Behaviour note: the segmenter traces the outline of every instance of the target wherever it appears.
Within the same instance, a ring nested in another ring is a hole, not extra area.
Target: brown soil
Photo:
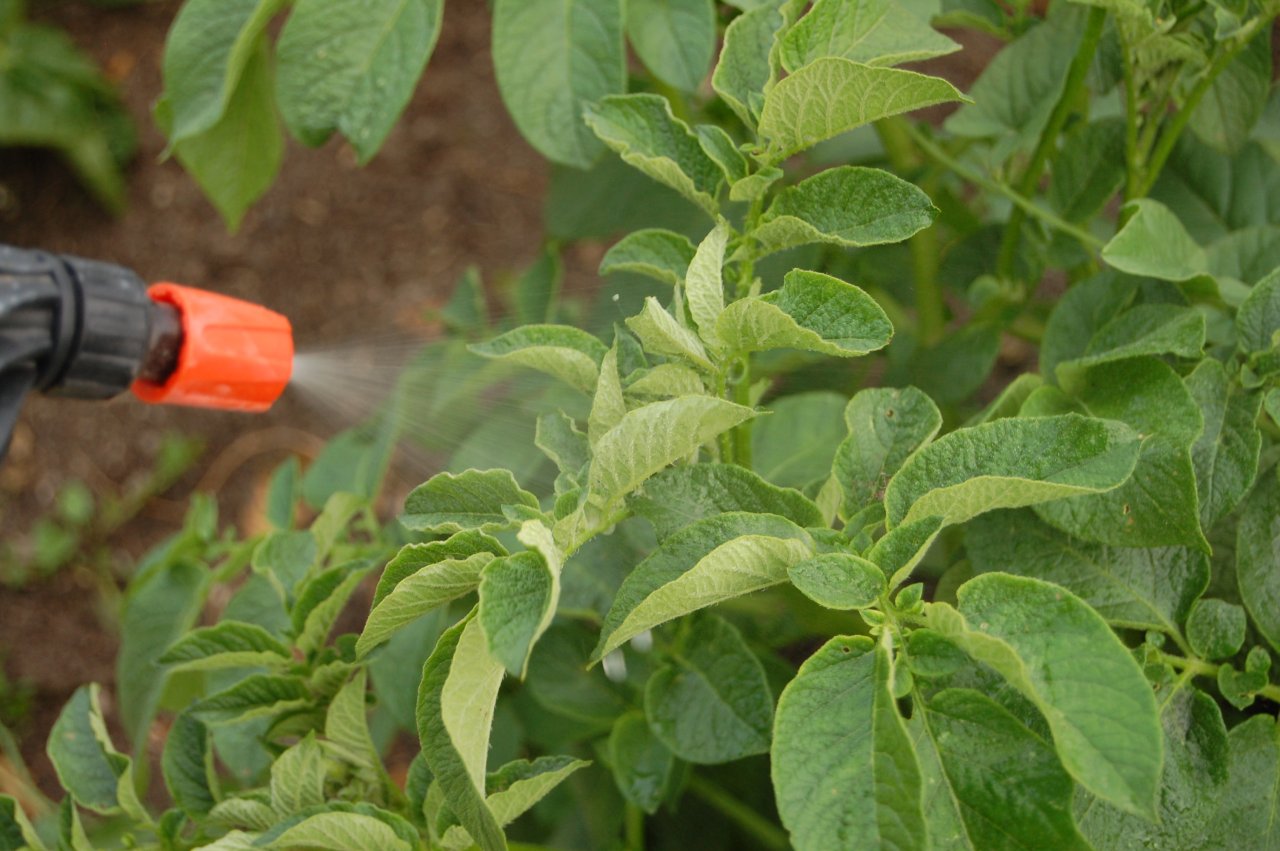
[[[73,3],[42,5],[41,16],[60,25],[116,79],[140,133],[140,150],[128,172],[129,209],[116,219],[96,208],[56,158],[43,152],[0,149],[0,241],[121,263],[148,279],[181,281],[265,304],[291,317],[300,343],[339,341],[392,327],[412,328],[428,305],[439,302],[468,264],[477,264],[488,278],[523,267],[538,249],[545,165],[520,138],[502,106],[491,71],[488,12],[482,3],[452,3],[423,83],[380,155],[363,170],[340,140],[314,151],[291,144],[279,180],[232,236],[177,162],[160,160],[164,142],[148,114],[161,89],[159,70],[164,38],[178,3],[162,2],[111,11]],[[344,424],[286,398],[268,415],[258,417],[151,407],[124,398],[105,404],[33,399],[28,403],[9,458],[0,468],[0,539],[12,543],[49,509],[62,482],[79,478],[100,494],[117,493],[149,466],[163,433],[174,430],[203,439],[208,447],[201,466],[110,543],[134,556],[178,523],[186,496],[196,486],[217,491],[225,515],[237,520],[256,478],[291,451],[305,455]],[[22,745],[42,784],[51,791],[51,776],[41,750],[55,713],[79,683],[113,681],[116,637],[100,616],[94,583],[83,566],[74,565],[51,579],[0,593],[0,663],[7,678],[35,686],[35,706]]]

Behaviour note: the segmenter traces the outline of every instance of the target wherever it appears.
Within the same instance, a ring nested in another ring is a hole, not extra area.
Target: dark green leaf
[[[674,755],[653,733],[643,713],[634,711],[619,718],[615,723],[608,740],[608,754],[615,783],[626,800],[648,813],[654,814],[668,793],[675,765]]]

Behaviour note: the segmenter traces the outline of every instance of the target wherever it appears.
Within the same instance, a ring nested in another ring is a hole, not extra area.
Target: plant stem
[[[913,268],[914,294],[917,318],[917,333],[923,343],[929,345],[940,339],[945,331],[946,320],[943,294],[937,280],[939,253],[936,229],[927,227],[912,236],[908,243]],[[875,128],[892,166],[901,174],[906,174],[921,166],[921,159],[912,141],[908,121],[896,116],[875,122]],[[932,186],[922,186],[923,191],[931,195]]]
[[[732,431],[720,433],[718,440],[722,463],[730,464],[734,463],[735,438]],[[723,367],[717,371],[716,383],[716,398],[727,399],[727,367]]]
[[[1122,39],[1121,50],[1123,62],[1123,74],[1125,90],[1125,105],[1126,117],[1125,140],[1126,174],[1125,201],[1131,200],[1139,194],[1140,172],[1142,167],[1138,147],[1139,129],[1138,92],[1134,74],[1133,62],[1128,50]]]
[[[625,839],[627,851],[644,851],[645,847],[644,820],[644,813],[637,805],[627,802],[625,810]]]
[[[693,773],[688,782],[689,790],[728,818],[752,836],[764,847],[773,851],[787,851],[792,847],[785,832],[777,826],[715,784]]]
[[[735,462],[739,465],[751,470],[752,464],[752,456],[750,419],[734,429],[733,433],[735,445]],[[750,369],[750,355],[742,357],[742,373],[740,379],[734,384],[734,402],[745,407],[750,407],[751,374]]]
[[[1003,183],[991,179],[957,161],[916,129],[912,128],[909,132],[916,143],[929,157],[966,180],[992,193],[1003,196],[1032,216],[1039,219],[1049,226],[1074,238],[1092,252],[1099,252],[1105,243],[1099,238],[1033,202]]]
[[[1194,676],[1202,676],[1216,679],[1222,665],[1204,661],[1195,657],[1185,657],[1161,653],[1162,659],[1171,666],[1177,669],[1188,672]],[[1261,696],[1276,703],[1280,703],[1280,685],[1270,683],[1256,693]]]
[[[1106,10],[1099,6],[1094,6],[1090,10],[1081,42],[1069,67],[1062,93],[1053,110],[1016,188],[1019,193],[1028,198],[1034,195],[1044,168],[1083,88],[1105,24]],[[1005,227],[997,263],[997,271],[1000,277],[1010,281],[1013,277],[1022,228],[1027,213],[1020,207],[1015,207]]]

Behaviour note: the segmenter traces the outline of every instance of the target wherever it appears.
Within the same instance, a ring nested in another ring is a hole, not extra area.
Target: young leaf
[[[1231,382],[1220,362],[1206,357],[1184,381],[1203,417],[1204,429],[1191,449],[1196,478],[1202,529],[1210,529],[1222,518],[1234,510],[1248,491],[1257,475],[1261,445],[1261,434],[1256,424],[1261,402],[1260,394],[1246,394]]]
[[[358,658],[365,656],[401,629],[434,609],[475,590],[480,585],[482,572],[489,564],[502,557],[492,552],[478,552],[461,558],[446,558],[424,564],[414,573],[401,579],[389,592],[375,602],[354,649]]]
[[[1280,572],[1277,568],[1277,553],[1280,549],[1280,484],[1276,469],[1272,468],[1261,476],[1253,492],[1244,500],[1237,532],[1236,561],[1237,580],[1241,598],[1258,630],[1276,650],[1280,650]]]
[[[1054,737],[1054,745],[1065,769],[1087,790],[1129,812],[1153,818],[1156,814],[1163,754],[1157,705],[1141,668],[1097,613],[1064,589],[1043,581],[990,573],[970,580],[958,591],[959,611],[937,602],[926,607],[930,626],[952,639],[976,659],[998,671],[1042,712]]]
[[[223,117],[246,68],[259,48],[268,23],[285,5],[284,0],[194,0],[183,5],[166,40],[163,62],[164,96],[171,111],[172,121],[168,134],[173,143],[198,136],[216,125]]]
[[[112,814],[119,812],[126,802],[121,799],[122,794],[133,796],[131,760],[115,750],[110,741],[102,714],[99,686],[95,684],[78,688],[61,712],[49,735],[47,753],[61,785],[78,804],[99,813]]]
[[[684,235],[661,229],[642,229],[628,234],[610,248],[602,259],[598,271],[601,276],[617,272],[634,272],[676,286],[682,284],[696,248]]]
[[[619,718],[614,725],[607,743],[610,767],[618,789],[626,800],[648,813],[655,813],[668,793],[675,765],[674,755],[655,735],[642,712],[633,711]]]
[[[425,665],[419,690],[416,715],[419,738],[428,764],[446,803],[483,851],[505,851],[506,845],[500,826],[484,800],[485,768],[495,701],[503,673],[503,667],[489,655],[483,629],[474,617],[470,616],[441,635],[435,649]]]
[[[762,666],[736,628],[723,619],[709,614],[698,617],[665,663],[649,677],[644,696],[645,713],[652,731],[677,757],[696,764],[718,764],[768,752],[773,716],[773,698]]]
[[[675,363],[664,363],[651,368],[629,383],[625,391],[632,396],[653,398],[672,398],[706,393],[707,388],[701,375],[689,367]]]
[[[786,519],[768,514],[726,513],[694,523],[662,542],[660,548],[637,566],[626,578],[605,618],[593,659],[597,660],[636,635],[669,620],[716,603],[786,581],[788,567],[813,554],[808,534]]]
[[[990,849],[1048,848],[1081,851],[1091,848],[1078,831],[1071,815],[1073,783],[1051,746],[996,701],[970,688],[950,688],[918,701],[909,726],[927,786],[939,785],[925,800],[931,840],[939,846]]]
[[[0,848],[4,851],[22,851],[27,848],[31,851],[48,851],[47,847],[40,838],[16,799],[8,795],[0,795]]]
[[[709,372],[715,370],[701,341],[695,333],[682,325],[653,297],[647,297],[642,311],[626,320],[626,325],[641,340],[647,351],[664,356],[683,358],[699,368]]]
[[[1196,654],[1208,660],[1226,659],[1239,652],[1244,643],[1246,631],[1246,618],[1244,610],[1240,606],[1218,599],[1206,598],[1198,600],[1187,619],[1187,638]]]
[[[496,556],[505,556],[508,552],[498,540],[478,531],[467,530],[455,534],[445,540],[405,545],[386,566],[376,588],[371,605],[374,609],[405,579],[415,575],[424,568],[449,559],[462,560],[480,553],[489,553]]]
[[[674,462],[689,455],[707,441],[755,415],[752,409],[707,396],[689,396],[649,404],[628,412],[617,425],[602,436],[595,447],[589,473],[589,484],[592,496],[602,504],[607,504],[633,491],[648,478]]]
[[[372,562],[356,562],[338,566],[315,576],[300,588],[298,599],[290,612],[291,624],[296,646],[304,655],[312,653],[323,647],[338,617],[346,606],[352,594],[371,570]]]
[[[281,114],[293,134],[304,143],[318,147],[336,130],[352,143],[360,163],[367,163],[377,152],[408,103],[440,34],[444,0],[297,0],[278,40],[276,87]]]
[[[628,412],[617,365],[618,351],[616,346],[605,355],[602,363],[598,381],[588,418],[588,443],[593,448],[608,431],[616,426]]]
[[[535,444],[554,462],[561,473],[571,477],[577,477],[589,461],[590,451],[588,436],[579,431],[574,420],[560,411],[540,415],[537,421],[535,436]]]
[[[1141,446],[1136,434],[1124,424],[1070,415],[1033,419],[1004,419],[951,432],[912,455],[889,483],[884,497],[889,528],[925,515],[939,515],[949,524],[962,522],[990,510],[1031,505],[1083,493],[1100,493],[1116,488],[1131,475]]]
[[[926,848],[926,825],[921,807],[922,785],[920,765],[893,698],[894,663],[885,647],[864,636],[839,636],[827,642],[804,663],[779,700],[771,748],[772,776],[780,816],[795,846],[810,851],[840,851],[855,847]]]
[[[196,718],[211,725],[235,723],[261,717],[271,716],[299,709],[310,704],[313,699],[302,678],[290,676],[254,675],[243,679],[232,686],[200,700],[190,706],[188,711]]]
[[[744,353],[782,348],[792,348],[844,357],[861,356],[886,346],[893,334],[893,326],[876,301],[859,288],[833,277],[816,272],[795,269],[787,273],[780,289],[762,296],[752,296],[735,301],[721,312],[716,323],[716,336],[729,351]]]
[[[783,16],[773,3],[761,3],[735,18],[727,27],[719,60],[712,75],[712,86],[750,130],[756,127],[763,104],[763,93],[772,78],[770,56],[776,34],[784,25]]]
[[[1172,281],[1185,281],[1209,270],[1204,250],[1191,237],[1174,213],[1158,202],[1147,199],[1138,199],[1126,205],[1125,210],[1129,217],[1124,226],[1107,244],[1101,252],[1104,260],[1113,267],[1127,273]]]
[[[886,590],[886,574],[874,563],[848,553],[828,553],[817,555],[792,565],[788,570],[788,578],[801,592],[818,604],[827,608],[840,610],[861,609],[874,605]]]
[[[815,504],[798,491],[774,486],[755,473],[735,464],[701,463],[670,468],[649,479],[628,502],[632,510],[652,522],[660,539],[667,538],[679,530],[699,520],[726,512],[749,512],[782,516],[802,527],[823,526],[821,513]]]
[[[717,124],[698,124],[693,129],[704,152],[719,165],[729,184],[734,185],[749,179],[749,167],[746,157],[732,137]]]
[[[413,490],[406,499],[405,512],[399,519],[408,529],[441,533],[454,533],[469,529],[488,531],[509,527],[512,523],[503,512],[503,506],[523,506],[537,510],[538,502],[535,496],[521,489],[512,474],[505,470],[468,470],[458,474],[440,473]]]
[[[866,553],[866,558],[876,565],[889,580],[889,588],[896,588],[910,576],[914,568],[925,556],[943,528],[945,518],[930,514],[896,526],[877,541]]]
[[[294,815],[308,808],[322,805],[325,801],[325,784],[327,768],[325,752],[312,732],[295,745],[284,751],[272,764],[270,782],[271,805],[277,814],[283,816]]]
[[[1232,729],[1228,735],[1229,757],[1229,780],[1216,813],[1206,833],[1224,848],[1256,846],[1269,847],[1280,841],[1280,821],[1273,817],[1280,805],[1280,728],[1269,714],[1260,714],[1249,718]]]
[[[528,521],[521,530],[521,539],[542,540],[539,551],[527,550],[489,563],[483,571],[480,587],[479,620],[484,629],[490,652],[513,676],[524,677],[533,646],[549,625],[555,613],[560,594],[561,557],[545,526],[537,521]]]
[[[287,666],[293,661],[288,648],[260,626],[232,621],[225,621],[214,626],[195,630],[169,647],[159,659],[159,664],[174,666],[174,670],[213,670],[222,668]]]
[[[899,388],[872,388],[858,391],[849,402],[843,414],[849,434],[836,450],[832,471],[844,493],[843,507],[846,516],[851,516],[882,494],[891,478],[911,454],[932,440],[942,426],[942,417],[937,407],[927,395],[913,387]]]
[[[819,242],[848,247],[858,247],[903,241],[932,223],[938,211],[926,194],[915,186],[880,169],[851,166],[830,168],[785,189],[777,195],[750,236],[759,246],[762,255],[809,243]]]
[[[652,178],[674,189],[714,217],[718,212],[716,196],[726,176],[720,165],[705,152],[696,134],[682,121],[672,114],[670,103],[660,95],[640,93],[607,97],[585,108],[585,121],[594,133],[627,163]]]
[[[591,763],[566,757],[540,757],[532,761],[517,760],[488,775],[486,782],[486,804],[500,826],[505,826],[527,811],[572,774]],[[441,839],[441,846],[448,851],[460,851],[475,845],[462,826],[454,825],[449,828]]]
[[[781,60],[786,71],[793,72],[822,57],[837,56],[875,66],[889,66],[926,59],[951,53],[960,49],[960,45],[935,30],[895,0],[817,0],[807,14],[787,30],[781,41]]]
[[[714,349],[720,345],[716,323],[725,306],[722,273],[725,249],[730,233],[729,225],[721,219],[700,243],[690,264],[685,281],[685,292],[690,313],[704,342]]]
[[[511,362],[547,373],[581,390],[590,392],[596,384],[599,363],[608,349],[596,337],[575,327],[559,325],[525,325],[507,332],[487,342],[469,346],[469,350],[484,357]]]
[[[1280,270],[1277,269],[1256,284],[1238,310],[1235,321],[1238,348],[1245,354],[1254,354],[1268,352],[1276,348],[1280,340]]]
[[[291,826],[269,840],[263,839],[255,842],[253,847],[272,849],[322,848],[326,851],[413,851],[414,846],[399,836],[391,826],[373,816],[352,812],[318,812]]]
[[[542,154],[555,162],[584,169],[594,163],[603,148],[582,120],[583,107],[610,94],[621,93],[626,87],[622,0],[496,0],[493,13],[493,61],[501,96],[521,133]]]
[[[1112,625],[1128,629],[1155,630],[1176,636],[1193,603],[1207,589],[1210,577],[1209,560],[1203,552],[1183,547],[1159,548],[1112,547],[1074,539],[1040,521],[1030,510],[998,512],[973,519],[966,527],[966,549],[976,573],[1006,571],[1047,581],[1062,586],[1079,596]]]
[[[627,7],[627,31],[639,57],[655,76],[682,91],[693,92],[699,87],[708,72],[716,45],[716,16],[714,0],[629,0]]]
[[[1206,326],[1203,314],[1188,306],[1168,304],[1142,304],[1125,311],[1097,331],[1090,340],[1081,357],[1058,365],[1057,374],[1061,383],[1068,385],[1079,381],[1079,372],[1088,367],[1148,355],[1170,354],[1193,359],[1200,359],[1205,342]]]
[[[760,133],[768,142],[768,158],[776,162],[832,137],[880,119],[941,103],[968,100],[946,80],[905,70],[869,66],[841,58],[829,57],[819,59],[788,76],[771,89],[766,96],[760,119]]]

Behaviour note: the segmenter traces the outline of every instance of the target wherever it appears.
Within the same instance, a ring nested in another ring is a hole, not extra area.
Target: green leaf
[[[572,774],[591,763],[567,757],[540,757],[532,761],[517,760],[488,775],[486,785],[488,796],[485,802],[500,826],[505,826],[527,811]],[[449,828],[441,839],[441,845],[448,851],[468,848],[474,845],[469,834],[461,826],[455,825]]]
[[[14,798],[8,795],[0,795],[0,851],[22,851],[26,849],[33,851],[47,851],[47,847],[43,843],[26,816],[22,808]]]
[[[917,187],[883,170],[853,166],[841,166],[823,171],[780,192],[773,201],[750,236],[760,247],[759,255],[768,254],[795,246],[818,242],[848,247],[858,247],[903,241],[931,224],[938,212],[929,197]]]
[[[355,647],[357,657],[364,657],[401,629],[434,609],[475,590],[480,586],[483,569],[502,556],[482,550],[467,556],[434,560],[435,555],[427,556],[411,555],[412,563],[422,565],[413,573],[400,579],[389,592],[380,598],[375,597],[375,602]],[[387,568],[388,574],[398,562],[405,564],[405,553],[403,549],[401,553]],[[431,547],[442,542],[429,544],[409,545],[404,549]]]
[[[1090,849],[1071,817],[1073,783],[1051,746],[997,702],[978,691],[952,687],[915,702],[916,710],[909,725],[916,752],[920,755],[926,787],[925,810],[934,846],[982,849]]]
[[[255,843],[256,847],[275,849],[313,848],[325,851],[413,851],[413,846],[399,837],[392,827],[372,816],[357,813],[341,812],[320,812],[306,818],[266,843]]]
[[[876,565],[889,580],[889,588],[895,588],[907,579],[916,565],[923,559],[943,528],[945,518],[935,515],[928,515],[896,526],[877,541],[866,554],[867,558]]]
[[[1228,735],[1229,751],[1229,779],[1218,810],[1206,833],[1222,848],[1251,847],[1269,848],[1280,841],[1280,821],[1274,817],[1280,805],[1280,731],[1274,718],[1267,714],[1260,714],[1249,718],[1232,729]]]
[[[270,579],[284,599],[290,598],[297,586],[316,564],[319,553],[314,535],[309,531],[288,531],[270,533],[254,549],[251,559],[251,567],[255,573]]]
[[[845,516],[851,516],[875,500],[883,493],[889,481],[910,455],[933,439],[942,426],[942,415],[928,395],[913,387],[901,388],[874,388],[861,390],[852,397],[844,411],[848,435],[836,450],[832,471],[843,491]]]
[[[319,806],[325,802],[325,784],[327,768],[324,751],[312,731],[297,744],[284,751],[272,764],[270,782],[271,805],[278,815],[292,815],[313,806]]]
[[[717,331],[717,321],[725,307],[722,270],[726,245],[730,234],[730,226],[721,219],[698,246],[689,267],[685,283],[685,290],[689,311],[703,341],[713,348],[719,348],[720,342]]]
[[[1229,760],[1229,739],[1221,713],[1214,700],[1204,693],[1189,687],[1173,687],[1164,700],[1161,717],[1166,755],[1160,796],[1159,819],[1156,823],[1136,817],[1094,800],[1088,800],[1087,809],[1077,809],[1081,831],[1099,848],[1121,847],[1184,848],[1205,847],[1232,848],[1217,831],[1210,832],[1210,823],[1222,796],[1231,794],[1234,783],[1228,784]]]
[[[361,563],[357,562],[342,565],[319,574],[307,582],[299,592],[298,599],[290,613],[295,645],[304,655],[313,653],[323,647],[338,617],[346,606],[352,594],[367,575],[372,566],[369,562]]]
[[[345,760],[372,771],[380,771],[382,766],[381,753],[373,741],[369,726],[366,701],[368,670],[360,667],[352,679],[343,686],[332,699],[325,716],[324,736],[329,743],[342,749],[342,755]]]
[[[603,148],[582,120],[583,108],[605,96],[626,91],[623,4],[618,0],[496,0],[493,13],[493,54],[495,71],[502,98],[521,133],[540,153],[555,162],[584,169],[593,163]]]
[[[601,437],[595,448],[589,472],[589,484],[592,496],[602,504],[607,504],[633,491],[648,478],[676,461],[686,457],[717,435],[754,416],[752,409],[707,396],[690,396],[648,404],[628,412],[620,422]]]
[[[809,392],[782,397],[767,406],[768,416],[761,417],[752,430],[752,450],[755,470],[765,479],[779,486],[803,489],[828,478],[836,448],[846,435],[843,413],[847,402],[845,396],[830,392]],[[796,441],[797,434],[806,435],[804,440]]]
[[[212,725],[235,723],[265,716],[273,716],[310,705],[312,699],[304,681],[300,677],[286,676],[252,675],[241,680],[231,687],[204,698],[191,705],[188,711],[200,720]]]
[[[995,366],[1001,348],[1002,330],[998,325],[979,320],[959,328],[932,345],[924,346],[913,351],[907,365],[906,379],[942,404],[963,402],[979,390]]]
[[[1253,354],[1268,352],[1280,345],[1280,269],[1277,269],[1256,284],[1238,310],[1235,323],[1238,346],[1244,354]]]
[[[786,77],[767,93],[760,119],[760,133],[768,142],[769,158],[775,162],[835,136],[880,119],[942,103],[968,100],[946,80],[905,70],[869,66],[841,58],[829,57],[817,60]]]
[[[137,807],[132,778],[132,764],[129,758],[117,752],[111,743],[102,713],[99,685],[94,684],[78,688],[62,710],[50,733],[46,751],[61,785],[79,805],[103,814],[115,814],[132,804]]]
[[[439,562],[452,559],[461,561],[479,553],[487,553],[497,556],[505,556],[507,551],[497,539],[475,530],[467,530],[455,534],[447,539],[423,543],[409,544],[401,548],[395,557],[387,564],[375,590],[371,606],[375,609],[402,581]]]
[[[642,312],[627,319],[625,324],[641,341],[648,352],[669,357],[679,357],[708,372],[713,371],[714,367],[701,341],[693,331],[680,324],[654,297],[647,297]]]
[[[409,529],[442,533],[454,533],[469,529],[492,531],[513,525],[503,512],[503,506],[522,506],[538,509],[537,497],[521,488],[508,470],[468,470],[458,474],[440,473],[413,490],[406,499],[405,512],[399,519]]]
[[[1274,467],[1262,475],[1253,492],[1244,500],[1238,527],[1236,551],[1236,574],[1241,599],[1258,630],[1276,650],[1280,650],[1280,572],[1277,568],[1277,554],[1280,550],[1280,482]]]
[[[165,739],[161,765],[165,786],[176,805],[191,817],[206,815],[218,801],[218,786],[209,731],[203,723],[184,712],[176,717]]]
[[[873,606],[886,591],[886,573],[876,564],[849,553],[828,553],[817,555],[792,565],[788,571],[789,580],[804,594],[823,607],[840,610],[861,609]]]
[[[1067,771],[1087,790],[1127,811],[1153,818],[1157,808],[1163,752],[1156,701],[1139,665],[1098,614],[1065,589],[1039,580],[989,573],[970,580],[958,591],[959,611],[937,602],[926,607],[929,625],[951,638],[977,660],[997,670],[1041,711],[1053,735],[1055,748]]]
[[[168,648],[158,660],[159,664],[173,666],[175,670],[214,670],[224,668],[267,666],[283,667],[292,664],[293,660],[288,648],[265,629],[257,625],[232,621],[225,621],[212,627],[201,628],[191,632]]]
[[[518,535],[532,549],[490,562],[483,570],[479,593],[479,620],[484,629],[490,652],[513,676],[524,677],[533,646],[549,626],[558,605],[563,558],[546,526],[537,521],[527,521]]]
[[[1078,125],[1065,135],[1061,151],[1053,161],[1048,197],[1054,208],[1068,221],[1085,222],[1098,213],[1112,196],[1118,191],[1125,177],[1124,140],[1124,122],[1116,117]]]
[[[1243,646],[1246,630],[1246,617],[1243,607],[1218,599],[1206,598],[1196,602],[1187,620],[1187,638],[1196,654],[1210,660],[1224,659],[1235,655]]]
[[[1190,448],[1204,427],[1203,418],[1184,384],[1170,366],[1153,358],[1136,358],[1096,366],[1084,373],[1076,398],[1092,416],[1121,421],[1145,437],[1131,478],[1107,493],[1075,497],[1036,508],[1044,520],[1078,537],[1119,546],[1161,546],[1184,545],[1210,550],[1200,526],[1198,498]]]
[[[679,758],[699,765],[724,763],[768,751],[773,717],[773,697],[761,663],[751,651],[736,628],[722,618],[708,614],[697,618],[669,655],[665,664],[650,676],[644,692],[645,713],[653,733]]]
[[[590,449],[588,437],[579,430],[574,420],[560,411],[540,415],[537,421],[535,436],[535,444],[554,462],[561,473],[576,479],[590,459]]]
[[[628,384],[627,393],[635,397],[664,398],[705,394],[707,388],[702,376],[690,367],[675,363],[664,363],[648,369]]]
[[[500,826],[484,801],[485,768],[495,701],[504,670],[488,653],[484,633],[478,621],[470,616],[441,635],[435,650],[424,666],[416,713],[418,732],[425,758],[447,804],[462,825],[484,851],[505,851],[506,845]]]
[[[629,501],[632,510],[652,522],[660,540],[691,524],[708,517],[730,512],[749,512],[782,516],[802,527],[823,526],[821,512],[813,502],[797,491],[772,485],[755,473],[740,466],[708,462],[671,468],[649,479]]]
[[[1253,39],[1214,79],[1205,95],[1191,116],[1190,128],[1203,140],[1223,154],[1234,154],[1247,140],[1253,127],[1263,115],[1272,87],[1272,59],[1270,39],[1264,27]]]
[[[1097,331],[1089,342],[1082,356],[1058,366],[1057,376],[1065,385],[1077,379],[1078,372],[1086,367],[1148,355],[1174,354],[1181,357],[1197,359],[1201,356],[1205,341],[1206,327],[1203,314],[1189,306],[1168,304],[1142,304],[1125,311]]]
[[[727,513],[696,522],[663,541],[659,549],[639,564],[626,578],[602,624],[600,640],[592,657],[597,660],[639,633],[684,614],[785,581],[789,566],[813,554],[808,534],[786,519],[768,514]]]
[[[876,66],[890,66],[944,55],[960,50],[960,45],[933,29],[901,4],[890,0],[818,0],[804,17],[787,30],[781,42],[781,60],[787,71],[793,72],[821,57],[836,56]]]
[[[1043,580],[1062,586],[1083,599],[1109,623],[1117,627],[1142,630],[1158,630],[1170,635],[1180,635],[1178,626],[1186,617],[1194,601],[1207,589],[1210,575],[1208,558],[1204,553],[1183,547],[1163,548],[1112,547],[1071,538],[1041,521],[1031,511],[1023,510],[994,513],[974,519],[966,527],[966,550],[976,573],[1006,571]]]
[[[557,298],[562,287],[564,274],[563,263],[559,249],[554,243],[549,242],[543,246],[536,259],[512,285],[511,299],[514,303],[516,316],[519,322],[523,324],[550,322],[554,320],[558,304]]]
[[[959,523],[990,510],[1031,505],[1083,493],[1098,493],[1116,488],[1131,476],[1141,444],[1133,430],[1119,423],[1095,420],[1071,414],[1037,419],[1004,419],[951,432],[912,455],[889,483],[885,495],[888,527],[929,515],[943,516],[945,523]]]
[[[1176,211],[1191,234],[1205,245],[1234,231],[1252,226],[1280,224],[1280,164],[1258,141],[1247,141],[1234,157],[1222,157],[1191,134],[1183,134],[1151,192],[1151,197]]]
[[[857,847],[926,848],[926,826],[921,806],[922,784],[920,765],[893,699],[894,665],[887,649],[864,636],[839,636],[827,642],[804,663],[779,700],[771,751],[772,775],[780,816],[795,846],[810,851],[840,851]]]
[[[1229,378],[1220,362],[1207,358],[1184,380],[1188,390],[1199,408],[1205,427],[1191,450],[1198,492],[1201,526],[1207,530],[1235,509],[1248,491],[1257,475],[1261,445],[1261,434],[1256,423],[1260,409],[1261,395],[1243,393]]]
[[[642,229],[628,234],[612,246],[606,253],[599,266],[599,274],[603,276],[616,272],[634,272],[676,286],[682,284],[696,248],[684,235],[661,229]]]
[[[258,54],[266,28],[272,17],[285,6],[284,0],[192,0],[181,7],[166,40],[163,62],[164,96],[172,111],[172,124],[168,134],[173,143],[198,136],[214,127],[223,118],[248,66]]]
[[[634,711],[622,716],[615,722],[607,743],[610,767],[618,789],[628,802],[651,814],[655,813],[667,795],[675,764],[674,755],[652,731],[642,712]]]
[[[1208,262],[1204,251],[1191,237],[1175,214],[1159,202],[1148,199],[1138,199],[1127,204],[1124,209],[1129,218],[1121,229],[1103,248],[1102,257],[1109,265],[1126,273],[1172,281],[1184,281],[1208,271]]]
[[[587,423],[589,445],[593,448],[608,431],[616,426],[628,412],[617,365],[617,345],[604,356]]]
[[[781,348],[793,348],[844,357],[860,356],[884,347],[893,335],[892,325],[878,304],[860,288],[824,274],[796,269],[787,273],[782,288],[762,296],[751,296],[734,302],[720,314],[716,324],[716,335],[730,351],[746,353]]]
[[[378,151],[408,103],[439,36],[443,12],[442,0],[297,0],[278,40],[276,90],[282,118],[295,136],[308,145],[319,146],[336,130],[352,143],[361,164],[368,162]]]
[[[735,185],[750,179],[748,160],[735,141],[723,128],[715,124],[698,124],[692,127],[704,152],[719,165],[729,183]]]
[[[763,94],[772,78],[770,56],[776,34],[783,27],[784,19],[773,3],[764,1],[734,19],[726,29],[720,57],[712,76],[712,86],[750,130],[756,127],[764,101]]]
[[[549,374],[581,390],[590,392],[596,384],[599,364],[608,349],[596,337],[575,327],[560,325],[523,325],[486,342],[469,346],[470,351],[482,356],[526,366]]]
[[[1115,272],[1106,272],[1080,282],[1068,289],[1050,314],[1040,351],[1040,371],[1046,377],[1054,377],[1058,364],[1081,357],[1098,331],[1126,309],[1134,299],[1137,290],[1131,279],[1122,279]]]
[[[627,7],[627,27],[628,35],[639,57],[654,75],[666,83],[686,92],[694,92],[706,77],[716,46],[716,16],[713,0],[629,0]]]
[[[672,114],[670,102],[660,95],[640,93],[610,96],[586,107],[584,115],[587,125],[610,148],[619,154],[625,162],[657,181],[671,187],[714,217],[718,212],[716,196],[726,176],[720,165],[708,155],[689,126]]]
[[[216,122],[197,133],[172,138],[173,152],[217,209],[231,231],[237,230],[244,214],[274,183],[283,159],[284,143],[271,96],[271,75],[269,55],[265,42],[259,43],[249,56]],[[176,126],[175,104],[166,99],[156,105],[156,120],[162,129]]]

